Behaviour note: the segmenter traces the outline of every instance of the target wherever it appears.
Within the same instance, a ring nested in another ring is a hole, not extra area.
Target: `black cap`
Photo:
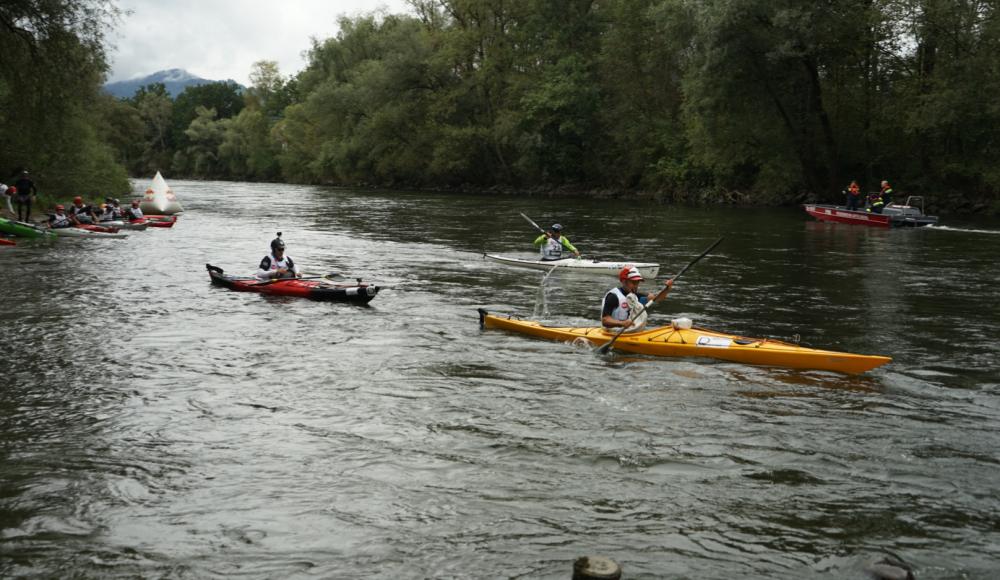
[[[281,238],[282,233],[277,231],[277,237],[272,240],[270,244],[272,251],[278,249],[285,250],[285,242]]]

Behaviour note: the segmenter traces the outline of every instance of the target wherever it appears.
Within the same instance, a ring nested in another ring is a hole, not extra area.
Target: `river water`
[[[600,553],[621,563],[625,578],[853,578],[888,551],[911,563],[919,578],[995,578],[1000,572],[1000,273],[1000,223],[944,218],[947,227],[892,231],[817,223],[795,209],[678,208],[643,202],[348,191],[299,186],[177,181],[170,183],[188,210],[173,229],[138,231],[125,240],[61,240],[0,249],[4,349],[0,377],[0,578],[569,578],[575,557]],[[700,360],[597,355],[581,347],[478,328],[477,307],[575,325],[595,323],[601,298],[614,280],[570,275],[525,271],[483,261],[483,251],[529,254],[535,233],[519,211],[545,225],[557,220],[586,255],[660,262],[661,278],[679,269],[722,234],[726,241],[682,277],[650,323],[687,315],[698,325],[739,334],[801,340],[807,346],[893,356],[893,363],[859,377]],[[240,274],[252,272],[277,231],[283,231],[290,255],[312,273],[338,272],[386,286],[368,308],[234,292],[209,285],[206,262]]]

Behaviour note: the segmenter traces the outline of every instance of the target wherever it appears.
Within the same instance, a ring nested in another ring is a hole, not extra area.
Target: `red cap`
[[[632,280],[636,280],[640,281],[644,279],[641,274],[636,267],[632,266],[625,266],[619,273],[619,279],[622,283],[627,279]]]
[[[17,188],[13,186],[12,186],[7,189],[9,194],[13,194],[17,193]]]
[[[80,202],[81,204],[82,202],[82,198],[81,196],[77,196],[73,198],[74,203]]]
[[[55,206],[56,211],[57,210],[63,210],[65,209],[63,205],[61,204],[59,204]]]

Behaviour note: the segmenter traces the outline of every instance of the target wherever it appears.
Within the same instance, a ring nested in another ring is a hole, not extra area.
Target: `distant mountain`
[[[217,82],[221,82],[201,78],[193,75],[182,69],[170,69],[156,72],[145,77],[123,81],[108,83],[104,85],[104,89],[109,93],[118,98],[131,98],[140,87],[156,83],[163,83],[171,97],[175,98],[189,86],[197,86]]]

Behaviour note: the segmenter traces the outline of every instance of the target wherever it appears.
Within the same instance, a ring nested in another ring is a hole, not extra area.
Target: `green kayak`
[[[9,220],[5,218],[0,218],[0,232],[10,234],[19,237],[31,238],[52,237],[53,233],[46,229],[22,222]]]

